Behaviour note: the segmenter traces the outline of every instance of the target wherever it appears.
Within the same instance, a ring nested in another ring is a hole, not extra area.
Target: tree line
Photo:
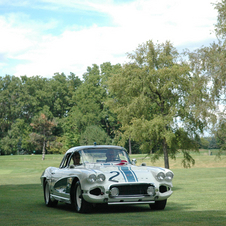
[[[211,129],[211,136],[216,140],[215,144],[224,151],[226,136],[225,138],[226,123],[224,111],[217,111],[219,104],[224,107],[226,80],[225,72],[226,48],[225,44],[226,27],[226,1],[224,0],[214,5],[218,12],[218,22],[215,26],[217,41],[206,47],[202,47],[194,51],[186,50],[180,54],[170,41],[163,43],[155,43],[151,40],[138,46],[136,50],[128,54],[129,61],[123,65],[119,64],[113,65],[108,61],[99,66],[95,64],[89,66],[81,79],[73,73],[67,76],[63,73],[55,73],[53,77],[48,79],[37,76],[30,77],[24,76],[18,77],[7,75],[0,78],[0,146],[1,154],[43,153],[43,160],[46,152],[51,153],[63,153],[70,147],[79,145],[102,144],[115,144],[124,146],[134,153],[150,153],[153,160],[158,159],[162,154],[164,157],[165,167],[169,169],[169,158],[175,159],[179,149],[183,154],[182,164],[187,168],[195,163],[189,151],[198,151],[200,147],[205,147],[206,143],[203,134],[206,129]]]

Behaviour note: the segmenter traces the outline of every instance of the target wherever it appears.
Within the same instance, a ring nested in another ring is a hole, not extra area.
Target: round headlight
[[[96,178],[97,179],[95,174],[93,174],[89,175],[89,177],[87,179],[88,181],[92,183],[96,182]]]
[[[159,172],[157,175],[157,180],[159,181],[163,181],[165,178],[165,174],[163,172]]]
[[[112,187],[114,188],[110,189],[110,195],[113,197],[115,197],[119,195],[119,189],[116,187]]]
[[[169,182],[172,181],[173,177],[174,176],[172,172],[167,172],[166,175],[165,180]]]
[[[155,188],[153,186],[149,186],[147,189],[147,194],[151,196],[154,196],[155,194]]]
[[[104,174],[99,174],[97,177],[97,181],[100,182],[106,181],[105,180],[106,178]]]

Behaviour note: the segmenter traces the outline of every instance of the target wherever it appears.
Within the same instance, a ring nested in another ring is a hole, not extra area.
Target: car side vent
[[[101,189],[100,188],[96,188],[92,190],[91,189],[90,194],[97,196],[101,195]]]
[[[160,193],[163,193],[169,191],[171,189],[169,187],[161,185],[159,188]]]

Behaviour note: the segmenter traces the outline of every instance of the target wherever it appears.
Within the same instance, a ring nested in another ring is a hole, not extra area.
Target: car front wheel
[[[51,200],[50,196],[50,192],[49,183],[46,181],[44,185],[44,198],[46,206],[53,207],[57,205],[58,203],[58,201],[56,200]]]
[[[156,210],[163,210],[165,208],[167,201],[167,199],[159,201],[157,201],[153,204],[149,204],[151,209]]]
[[[82,191],[80,182],[78,181],[77,181],[74,188],[74,193],[75,191],[73,198],[74,196],[74,204],[75,208],[78,213],[87,213],[91,211],[92,205],[93,204],[86,202],[88,201],[85,201],[82,195]]]

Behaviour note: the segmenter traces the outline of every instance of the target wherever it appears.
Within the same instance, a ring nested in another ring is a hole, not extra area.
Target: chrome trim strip
[[[130,201],[132,202],[108,202],[108,205],[118,205],[121,204],[119,205],[128,204],[153,204],[156,202],[154,201],[134,201],[136,202]]]
[[[69,198],[62,197],[55,195],[51,194],[50,197],[56,199],[56,200],[68,203],[72,203],[71,202]]]
[[[136,195],[125,195],[119,196],[121,195],[115,196],[110,196],[110,198],[115,199],[119,199],[134,198],[142,198],[149,197],[153,197],[155,196],[146,195],[138,194]]]

